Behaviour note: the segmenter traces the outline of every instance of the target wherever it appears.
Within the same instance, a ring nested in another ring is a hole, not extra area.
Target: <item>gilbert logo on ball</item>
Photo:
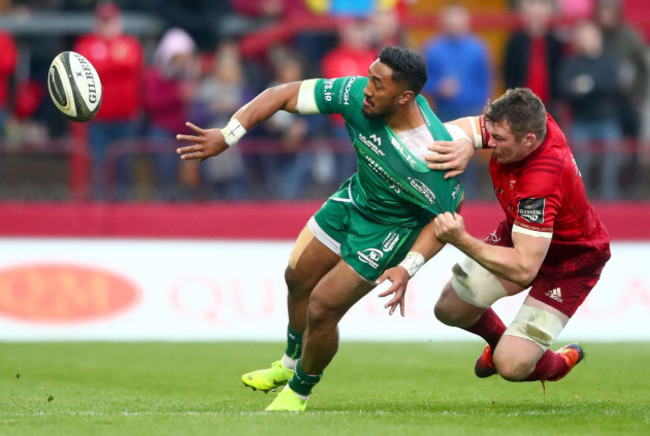
[[[50,65],[48,76],[48,89],[55,106],[69,119],[79,122],[86,122],[91,120],[99,110],[102,98],[102,88],[99,76],[92,64],[85,57],[75,52],[68,51],[58,54]]]

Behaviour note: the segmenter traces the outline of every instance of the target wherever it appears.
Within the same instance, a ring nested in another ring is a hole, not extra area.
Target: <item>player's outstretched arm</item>
[[[481,135],[478,125],[478,117],[464,117],[444,124],[454,141],[436,141],[428,148],[432,153],[427,154],[425,158],[430,169],[435,170],[446,171],[445,178],[455,177],[464,171],[473,155],[476,146],[475,142],[479,141],[479,148],[482,144]]]
[[[452,214],[447,212],[437,216],[434,222],[435,234],[439,240],[453,245],[494,274],[502,278],[522,286],[527,287],[536,276],[543,262],[551,242],[551,238],[539,237],[519,232],[513,232],[512,236],[513,242],[513,247],[507,247],[491,245],[473,237],[465,229],[463,218],[458,214]]]
[[[266,89],[250,102],[238,110],[233,116],[227,126],[221,128],[203,129],[188,122],[186,124],[195,134],[178,134],[176,139],[184,142],[188,145],[177,148],[177,152],[183,160],[203,160],[209,157],[218,155],[234,144],[248,131],[280,110],[284,110],[295,113],[301,82],[293,82]]]

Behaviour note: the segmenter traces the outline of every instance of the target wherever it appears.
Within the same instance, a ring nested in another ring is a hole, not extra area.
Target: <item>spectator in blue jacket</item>
[[[440,11],[440,33],[426,44],[423,53],[430,77],[422,92],[432,100],[437,115],[444,122],[470,115],[477,115],[482,113],[483,108],[491,94],[492,81],[491,62],[487,47],[483,40],[470,32],[470,16],[468,10],[462,4],[449,4]],[[478,187],[475,163],[471,162],[461,177],[466,187],[466,197],[474,196]]]
[[[460,4],[451,4],[442,9],[440,17],[440,33],[427,43],[423,51],[423,56],[427,64],[429,79],[424,89],[425,94],[433,100],[437,114],[443,122],[455,119],[472,114],[480,114],[490,95],[492,78],[490,57],[485,42],[470,32],[470,18],[468,10]]]

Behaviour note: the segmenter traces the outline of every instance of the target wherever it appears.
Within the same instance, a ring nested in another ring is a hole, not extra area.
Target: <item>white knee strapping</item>
[[[506,291],[496,276],[472,259],[468,257],[460,264],[455,264],[452,270],[453,273],[451,281],[452,287],[461,299],[466,302],[477,307],[484,308],[490,307],[493,303],[507,295]]]
[[[513,321],[503,334],[513,336],[532,341],[536,343],[541,347],[543,351],[547,350],[564,328],[564,324],[558,316],[539,308],[523,305]]]

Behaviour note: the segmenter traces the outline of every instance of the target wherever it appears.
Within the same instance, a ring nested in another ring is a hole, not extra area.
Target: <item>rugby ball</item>
[[[48,87],[49,93],[56,107],[69,119],[78,122],[88,122],[96,115],[100,108],[102,97],[102,85],[98,74],[94,67],[84,56],[72,51],[65,51],[56,56],[52,62],[48,74]]]

